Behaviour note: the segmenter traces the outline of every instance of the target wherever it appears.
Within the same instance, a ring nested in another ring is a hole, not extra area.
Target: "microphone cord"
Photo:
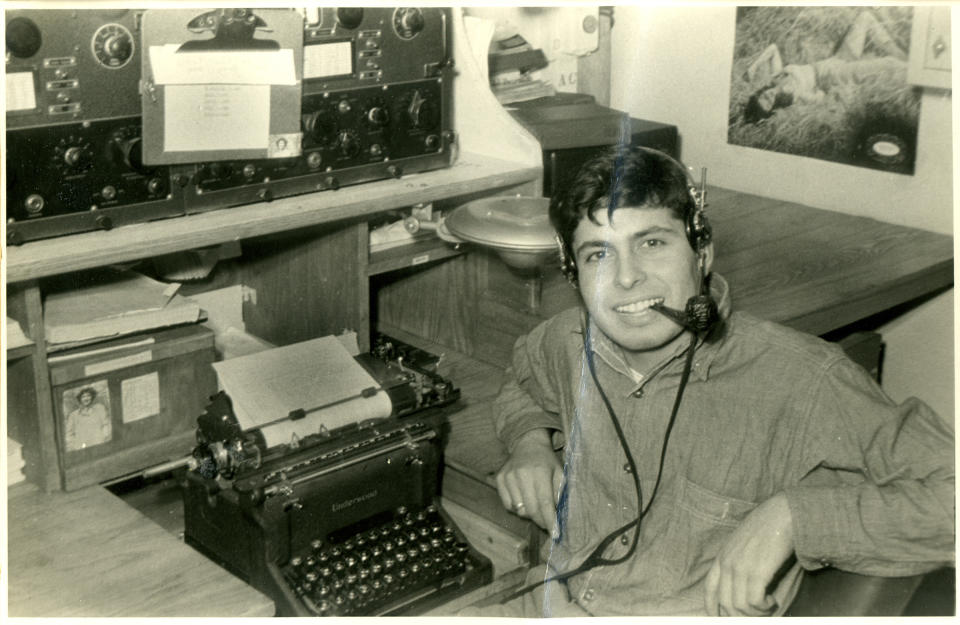
[[[594,354],[591,348],[589,312],[586,317],[584,336],[585,355],[589,372],[613,425],[620,444],[625,453],[633,479],[637,500],[638,514],[634,519],[609,533],[585,559],[574,569],[527,585],[503,599],[500,603],[506,603],[542,585],[556,581],[565,581],[574,576],[600,566],[616,565],[629,559],[636,550],[640,533],[640,524],[652,505],[660,485],[665,461],[667,445],[675,422],[684,391],[690,375],[698,334],[694,331],[686,354],[683,371],[671,412],[665,431],[660,453],[656,478],[647,504],[644,508],[641,484],[635,461],[618,418],[611,403],[599,381],[594,364]],[[624,555],[612,559],[603,557],[603,552],[617,537],[636,527],[630,547]]]

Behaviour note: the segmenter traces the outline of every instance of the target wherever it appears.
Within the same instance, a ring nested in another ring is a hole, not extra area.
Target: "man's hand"
[[[496,478],[498,489],[503,505],[520,516],[531,519],[541,527],[550,532],[555,519],[557,498],[563,483],[563,472],[561,464],[552,447],[549,430],[544,429],[530,431],[520,438],[508,460],[499,471]]]
[[[793,552],[792,517],[784,494],[778,494],[754,509],[731,536],[718,555],[706,578],[706,590],[705,605],[707,613],[712,616],[727,615],[759,616],[771,614],[777,607],[776,600],[767,592],[775,576]]]

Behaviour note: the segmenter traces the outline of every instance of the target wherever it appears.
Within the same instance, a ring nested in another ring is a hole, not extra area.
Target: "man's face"
[[[690,297],[698,294],[699,272],[696,254],[686,238],[684,223],[665,208],[638,208],[626,207],[615,210],[609,223],[605,209],[595,213],[599,226],[585,217],[574,232],[573,248],[576,256],[580,292],[590,315],[607,336],[628,351],[628,360],[652,366],[683,331],[681,326],[649,307],[659,301],[669,307],[682,310]],[[707,270],[712,257],[712,248],[707,247]]]

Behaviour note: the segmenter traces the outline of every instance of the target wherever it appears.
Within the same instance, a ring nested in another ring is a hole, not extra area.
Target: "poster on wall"
[[[738,7],[729,108],[728,143],[911,175],[914,171],[920,103],[920,91],[906,82],[907,63],[913,8],[904,6],[856,7],[806,6]]]

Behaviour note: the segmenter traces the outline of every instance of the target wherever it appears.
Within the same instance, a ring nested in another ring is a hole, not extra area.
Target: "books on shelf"
[[[202,311],[196,302],[177,294],[179,283],[165,284],[128,269],[105,267],[84,275],[84,283],[80,285],[63,280],[49,289],[44,302],[44,320],[47,341],[51,350],[65,349],[86,343],[157,328],[197,322],[201,319]]]

